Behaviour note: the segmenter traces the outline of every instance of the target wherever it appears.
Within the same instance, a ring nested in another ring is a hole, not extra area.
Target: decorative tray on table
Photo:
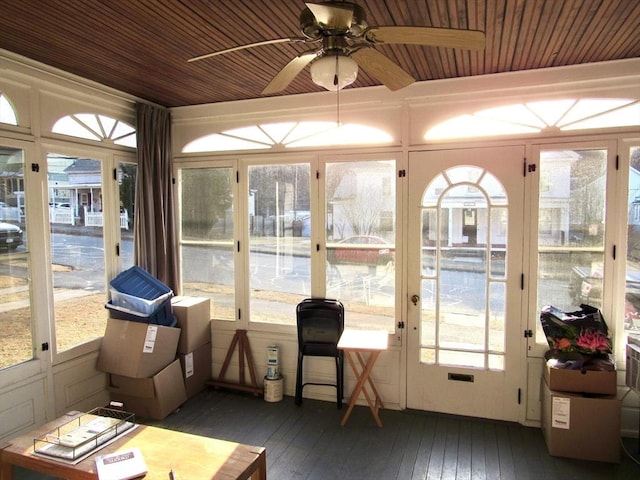
[[[44,435],[34,439],[34,453],[61,460],[74,461],[88,454],[92,453],[134,426],[134,414],[127,412],[105,408],[96,408],[48,432]]]

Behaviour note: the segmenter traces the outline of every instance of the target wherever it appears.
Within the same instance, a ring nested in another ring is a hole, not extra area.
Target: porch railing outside
[[[49,211],[49,219],[51,223],[74,225],[76,224],[75,216],[73,213],[73,209],[61,207],[63,208],[51,208]],[[94,227],[103,227],[103,219],[102,212],[92,212],[88,211],[87,207],[84,207],[84,225]],[[125,211],[120,213],[120,229],[129,230],[129,221],[128,212]]]

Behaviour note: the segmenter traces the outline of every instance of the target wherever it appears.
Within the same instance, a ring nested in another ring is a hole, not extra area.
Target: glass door
[[[505,147],[450,151],[420,152],[409,155],[409,292],[407,384],[407,406],[411,408],[512,421],[518,418],[521,392],[523,348],[521,312],[521,275],[524,183],[523,171],[524,147]]]
[[[43,201],[41,184],[42,174],[38,170],[32,146],[26,143],[5,139],[0,146],[0,320],[3,328],[0,337],[0,385],[4,390],[2,401],[15,407],[4,414],[1,434],[8,437],[19,432],[27,425],[37,425],[45,420],[47,408],[51,407],[50,394],[45,375],[51,362],[50,340],[46,310],[46,286],[38,268],[46,263],[43,249],[35,248],[37,238],[43,235],[44,213],[37,205]]]
[[[35,358],[34,337],[34,326],[29,268],[30,253],[28,240],[27,213],[25,194],[25,152],[22,148],[0,147],[0,312],[2,312],[2,334],[0,338],[0,366],[2,370],[29,362]]]

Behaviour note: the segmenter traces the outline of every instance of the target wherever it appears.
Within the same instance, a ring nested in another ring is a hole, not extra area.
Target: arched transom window
[[[0,123],[4,123],[12,125],[17,125],[17,117],[14,109],[6,95],[0,92]]]
[[[640,100],[626,98],[589,98],[585,99],[568,99],[534,102],[497,107],[455,117],[445,121],[428,130],[424,136],[425,140],[534,133],[634,126],[640,125]]]
[[[383,130],[359,124],[346,124],[338,125],[334,122],[284,122],[276,123],[255,125],[227,130],[198,138],[187,144],[182,151],[188,153],[239,150],[248,150],[326,146],[388,144],[392,142],[393,138]]]
[[[64,116],[54,123],[52,132],[90,140],[102,142],[112,142],[113,144],[136,148],[136,133],[135,128],[128,124],[119,120],[103,115],[88,113],[81,113]]]

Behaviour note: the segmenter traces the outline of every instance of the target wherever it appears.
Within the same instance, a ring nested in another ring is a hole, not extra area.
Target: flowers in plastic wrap
[[[582,303],[579,311],[571,312],[564,312],[553,306],[545,306],[541,311],[540,320],[551,351],[557,353],[568,353],[573,352],[590,355],[606,355],[612,352],[611,340],[607,326],[599,309]]]
[[[609,338],[601,332],[597,331],[583,331],[578,337],[576,344],[578,348],[591,354],[609,352],[611,347]]]

